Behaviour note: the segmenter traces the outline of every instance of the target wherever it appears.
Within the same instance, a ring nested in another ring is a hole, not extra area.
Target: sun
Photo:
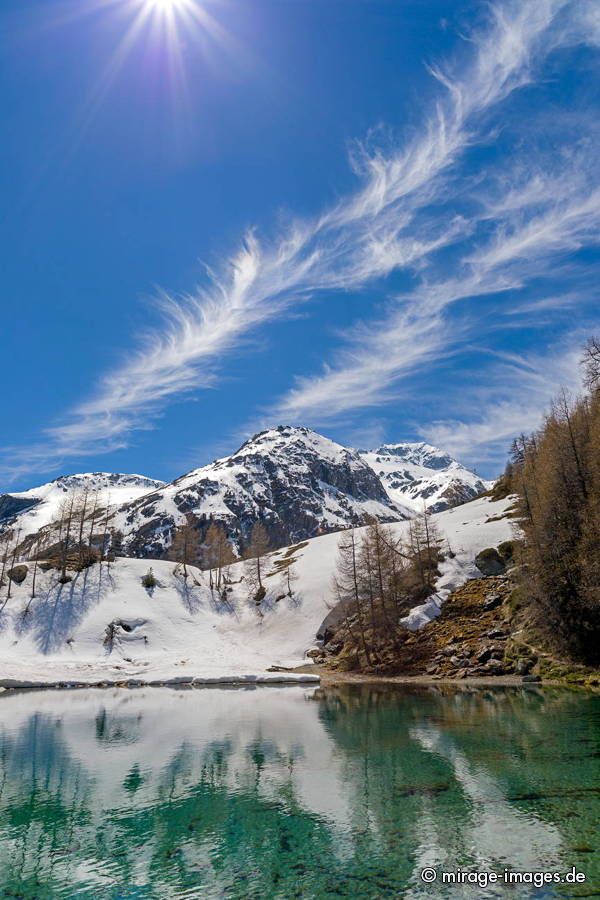
[[[166,15],[189,11],[197,4],[196,0],[144,0],[144,5],[149,11]]]
[[[241,55],[241,47],[216,14],[224,0],[84,0],[65,0],[59,5],[68,11],[62,15],[51,14],[49,24],[59,27],[100,14],[113,21],[119,30],[102,69],[98,71],[97,77],[83,105],[82,120],[88,126],[109,92],[123,75],[130,59],[136,54],[143,60],[145,72],[151,72],[153,77],[148,80],[149,97],[158,84],[163,97],[168,91],[176,117],[181,122],[188,116],[194,115],[189,105],[190,89],[187,70],[197,59],[211,59],[211,67],[215,66],[216,52],[239,59]]]

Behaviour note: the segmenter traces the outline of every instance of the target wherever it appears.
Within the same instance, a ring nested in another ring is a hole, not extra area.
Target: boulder
[[[516,673],[523,676],[528,675],[533,667],[534,663],[533,659],[522,657],[517,660],[515,668]]]
[[[506,570],[506,566],[504,561],[498,552],[495,548],[486,548],[479,553],[475,558],[475,564],[484,576],[491,576],[503,574]]]
[[[505,674],[505,668],[503,664],[499,661],[491,658],[485,666],[486,671],[493,675],[501,675]]]
[[[25,579],[27,575],[28,571],[28,567],[23,564],[15,566],[8,571],[7,574],[10,580],[16,584],[21,584]]]
[[[486,636],[489,638],[499,640],[506,640],[508,637],[508,633],[502,629],[496,628],[488,631]]]
[[[512,540],[508,540],[501,543],[498,547],[498,551],[503,560],[508,564],[512,562],[515,556],[516,546],[516,542]]]
[[[492,594],[487,596],[484,602],[483,607],[484,611],[488,611],[492,610],[496,608],[502,604],[502,598],[500,594]]]

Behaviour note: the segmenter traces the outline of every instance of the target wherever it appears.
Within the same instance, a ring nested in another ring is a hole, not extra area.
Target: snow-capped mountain
[[[207,528],[211,520],[223,524],[234,543],[241,548],[247,540],[253,524],[260,519],[266,526],[273,546],[278,547],[345,527],[354,522],[362,525],[370,516],[387,523],[409,518],[410,512],[389,497],[379,479],[357,451],[346,448],[304,427],[280,426],[255,435],[231,455],[194,470],[157,490],[121,507],[114,519],[114,527],[123,533],[125,551],[132,556],[162,556],[169,547],[174,527],[184,521],[187,512],[199,518],[201,530]]]
[[[0,531],[7,527],[17,527],[22,538],[35,533],[50,523],[57,516],[61,503],[73,493],[82,493],[87,489],[90,493],[98,492],[98,505],[106,508],[107,504],[114,508],[130,502],[162,486],[164,482],[141,475],[97,472],[62,476],[52,481],[22,492],[0,494]]]
[[[484,480],[442,450],[423,442],[403,442],[395,444],[385,444],[375,450],[359,451],[362,458],[380,478],[390,498],[395,502],[416,511],[421,511],[424,504],[431,512],[437,512],[468,501],[490,488],[492,483]]]
[[[122,532],[121,551],[130,556],[162,558],[169,549],[174,529],[185,521],[187,512],[196,516],[202,535],[212,521],[221,523],[238,550],[243,549],[254,523],[259,520],[266,525],[273,547],[279,547],[356,524],[363,524],[371,517],[383,522],[397,522],[409,518],[424,505],[436,512],[471,499],[490,486],[443,451],[424,443],[386,444],[373,451],[359,451],[345,447],[305,427],[280,426],[255,435],[231,455],[194,470],[168,484],[142,475],[91,473],[64,476],[30,490],[0,495],[0,531],[7,527],[18,529],[23,539],[56,519],[62,501],[73,492],[98,491],[98,505],[111,508],[110,530]]]

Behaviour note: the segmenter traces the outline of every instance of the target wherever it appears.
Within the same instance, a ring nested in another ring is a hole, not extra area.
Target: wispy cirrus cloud
[[[300,379],[271,411],[272,418],[334,422],[339,416],[386,400],[397,381],[417,368],[454,351],[465,338],[471,339],[481,331],[483,317],[472,311],[468,328],[463,318],[451,321],[445,313],[460,302],[481,300],[486,297],[511,297],[510,303],[498,301],[501,313],[542,312],[558,305],[574,306],[582,297],[572,290],[561,297],[543,297],[525,302],[515,300],[513,295],[534,279],[549,275],[561,254],[600,243],[600,187],[590,189],[579,169],[568,164],[559,178],[536,172],[520,192],[512,190],[495,205],[495,232],[480,247],[460,258],[452,271],[438,281],[423,280],[412,292],[399,296],[386,316],[368,328],[361,325],[346,332],[346,345],[322,374]],[[488,221],[493,204],[484,201],[482,219]],[[531,394],[528,402],[535,411],[539,396]]]
[[[561,252],[577,250],[584,246],[600,242],[598,227],[600,216],[600,187],[585,192],[573,184],[572,171],[568,170],[564,173],[566,182],[571,184],[573,195],[557,202],[554,195],[552,183],[546,186],[546,208],[539,214],[512,227],[501,227],[492,243],[476,253],[468,260],[476,268],[490,270],[516,261],[533,259],[537,261],[542,257]],[[538,189],[540,179],[537,175]]]
[[[95,393],[58,424],[48,429],[40,445],[19,451],[18,463],[3,462],[4,474],[46,468],[70,456],[94,455],[128,445],[132,431],[149,428],[166,405],[189,392],[215,385],[224,355],[240,348],[253,331],[318,293],[357,290],[400,269],[419,271],[447,246],[458,243],[473,230],[470,218],[459,213],[427,216],[426,210],[446,197],[454,165],[485,133],[486,117],[497,105],[535,78],[536,66],[555,48],[582,40],[589,21],[572,0],[515,0],[490,6],[488,22],[463,45],[464,57],[445,67],[432,65],[431,72],[440,85],[439,97],[418,131],[389,153],[357,148],[352,161],[360,181],[357,191],[310,221],[292,221],[281,235],[265,243],[249,232],[241,249],[219,269],[208,271],[206,282],[188,297],[161,299],[162,323],[145,337],[138,350],[101,380]],[[501,233],[464,263],[463,270],[443,280],[430,278],[374,323],[355,328],[333,366],[314,378],[302,379],[279,405],[276,412],[297,417],[320,409],[324,416],[382,401],[398,379],[451,350],[461,330],[444,319],[444,309],[459,299],[515,287],[523,276],[508,269],[515,259],[538,252],[544,242],[530,224]],[[589,229],[595,218],[590,205],[583,204],[578,212],[572,209],[569,236],[564,229],[562,241],[576,241],[584,216]],[[561,227],[548,213],[545,231],[558,247]]]
[[[454,417],[434,420],[424,426],[420,423],[419,430],[425,439],[446,449],[468,463],[492,465],[499,472],[504,465],[511,440],[522,433],[528,434],[541,425],[544,413],[561,388],[575,395],[581,388],[580,366],[582,334],[576,333],[563,345],[552,345],[545,354],[533,353],[526,356],[515,354],[499,354],[495,364],[476,377],[468,396],[469,410],[464,403],[454,408]],[[472,416],[473,402],[479,411],[479,415]]]

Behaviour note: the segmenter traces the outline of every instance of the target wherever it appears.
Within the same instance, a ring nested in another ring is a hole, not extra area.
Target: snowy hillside
[[[31,564],[24,583],[12,586],[12,595],[0,614],[0,678],[33,681],[79,680],[90,682],[101,680],[230,679],[234,676],[269,677],[269,666],[294,667],[306,662],[306,651],[313,646],[319,628],[332,605],[331,579],[336,563],[339,534],[329,534],[274,553],[265,560],[268,591],[259,613],[249,598],[243,563],[231,566],[232,589],[225,604],[209,590],[207,574],[194,569],[186,584],[171,562],[120,558],[108,568],[105,562],[75,574],[71,582],[59,585],[56,571],[38,573],[38,593],[24,615],[31,593]],[[442,574],[437,586],[439,601],[468,578],[479,575],[473,560],[481,549],[498,544],[512,535],[510,519],[502,517],[509,501],[493,502],[483,497],[458,508],[435,515],[438,526],[451,543],[455,556],[442,563]],[[294,598],[285,596],[285,570],[281,562],[291,559],[295,570]],[[141,580],[151,564],[159,585],[145,590]],[[398,536],[409,528],[405,521],[390,526]],[[417,612],[416,619],[430,617],[432,609]],[[4,586],[0,606],[7,599]]]
[[[353,521],[361,525],[371,516],[382,522],[398,521],[408,517],[410,512],[390,499],[377,476],[355,450],[348,449],[306,428],[281,426],[256,435],[242,445],[237,452],[187,474],[160,489],[125,506],[115,518],[114,524],[125,536],[124,546],[128,555],[161,557],[169,546],[174,527],[184,522],[186,513],[193,513],[200,521],[200,528],[206,528],[211,519],[222,524],[238,549],[247,539],[253,524],[260,519],[266,526],[273,546],[281,546],[345,527]]]
[[[404,442],[396,444],[385,444],[375,450],[360,451],[360,455],[380,478],[390,498],[397,503],[416,511],[421,511],[424,504],[430,511],[437,512],[467,502],[489,488],[493,482],[483,480],[446,453],[431,445],[422,442],[416,443]]]
[[[32,534],[49,524],[57,515],[62,502],[74,493],[82,493],[87,489],[91,493],[98,492],[98,504],[103,507],[110,506],[116,507],[137,499],[163,485],[161,481],[137,474],[121,474],[100,472],[76,474],[59,477],[55,480],[25,491],[0,495],[0,531],[4,525],[19,528],[22,537]]]

